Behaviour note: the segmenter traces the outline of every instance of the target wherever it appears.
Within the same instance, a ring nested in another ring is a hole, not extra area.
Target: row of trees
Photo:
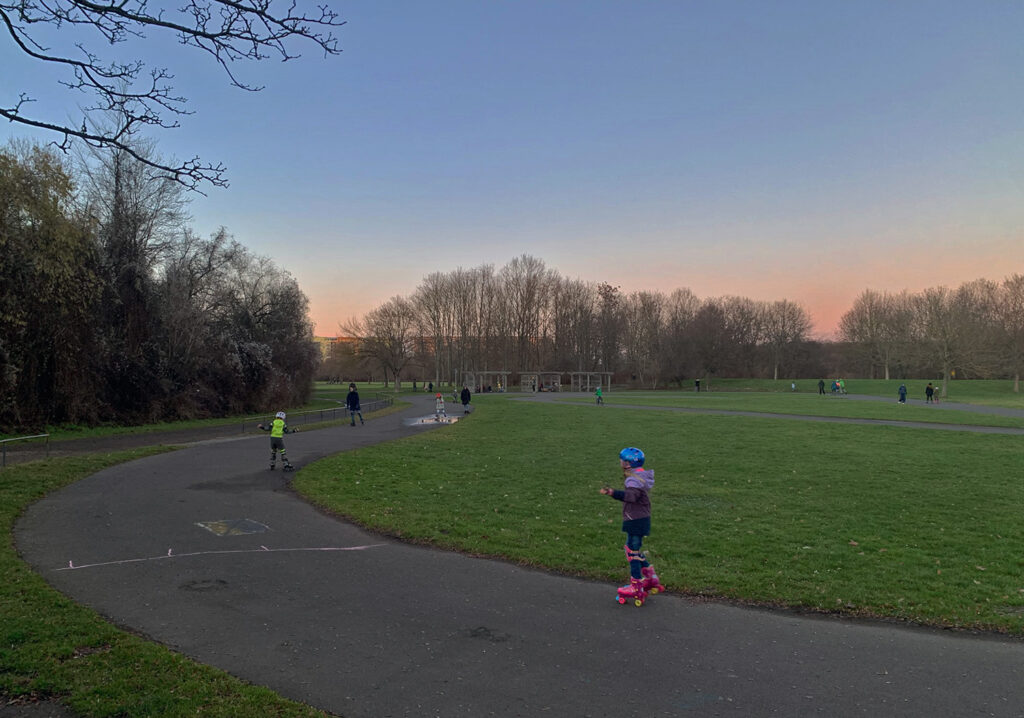
[[[536,258],[524,254],[498,269],[491,265],[427,275],[411,296],[393,298],[340,329],[351,340],[339,343],[321,371],[324,376],[381,376],[401,382],[402,376],[456,383],[465,371],[607,371],[646,387],[724,376],[773,378],[842,376],[929,377],[945,381],[952,377],[1013,377],[1018,392],[1024,357],[1024,276],[1014,275],[999,283],[979,279],[953,290],[938,286],[916,294],[865,291],[842,318],[837,342],[811,341],[808,311],[790,300],[759,301],[733,296],[699,299],[689,290],[624,292],[617,286],[565,278]]]
[[[865,290],[841,319],[840,336],[850,345],[850,361],[865,375],[871,377],[936,376],[946,382],[951,376],[972,377],[1008,377],[1014,379],[1014,390],[1020,392],[1020,376],[1024,368],[1024,275],[1013,274],[1000,283],[984,279],[968,282],[955,289],[943,287],[930,288],[918,293],[891,293]]]
[[[397,381],[409,373],[438,382],[458,381],[465,371],[506,370],[515,373],[540,370],[625,372],[639,384],[653,388],[671,382],[716,375],[788,376],[821,373],[807,347],[811,323],[807,311],[791,301],[761,302],[739,297],[700,299],[686,288],[667,294],[655,291],[622,292],[621,287],[566,278],[537,258],[523,254],[497,270],[491,265],[428,275],[410,297],[397,296],[341,328],[342,333],[359,341],[337,343],[335,352],[321,372],[326,376],[364,375],[374,367]]]
[[[293,278],[266,259],[254,256],[222,230],[205,240],[189,231],[183,186],[122,150],[80,157],[77,164],[40,147],[15,144],[0,150],[0,376],[0,429],[26,429],[55,423],[142,422],[261,410],[304,402],[320,358],[308,316],[308,302]],[[152,149],[137,146],[134,153],[151,153]]]

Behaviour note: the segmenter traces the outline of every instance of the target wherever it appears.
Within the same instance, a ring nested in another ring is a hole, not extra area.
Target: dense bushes
[[[301,403],[308,395],[319,357],[308,316],[308,301],[293,278],[267,259],[254,256],[222,230],[207,240],[195,237],[186,225],[182,190],[124,154],[106,155],[73,169],[63,158],[39,147],[11,146],[0,154],[0,431],[36,429],[48,424],[141,423],[165,419],[213,416]]]

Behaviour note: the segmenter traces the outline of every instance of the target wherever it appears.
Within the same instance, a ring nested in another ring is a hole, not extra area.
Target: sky
[[[293,274],[308,297],[317,335],[326,335],[395,295],[410,295],[427,273],[492,264],[499,268],[521,253],[536,256],[565,277],[619,285],[623,291],[690,289],[700,298],[730,295],[797,302],[810,312],[816,337],[832,337],[841,316],[864,290],[913,291],[1024,271],[1024,3],[889,0],[832,2],[672,1],[601,2],[328,0],[346,23],[337,33],[342,54],[326,58],[315,46],[294,45],[300,59],[234,67],[241,79],[266,87],[256,94],[237,90],[208,58],[153,35],[134,51],[154,66],[168,67],[195,114],[182,119],[180,128],[157,135],[159,152],[181,159],[197,156],[228,166],[229,189],[210,188],[192,201],[193,230],[204,237],[224,226],[239,242]],[[71,114],[80,100],[48,89],[49,78],[0,43],[0,103],[32,85],[40,111]],[[7,124],[8,137],[29,134]]]

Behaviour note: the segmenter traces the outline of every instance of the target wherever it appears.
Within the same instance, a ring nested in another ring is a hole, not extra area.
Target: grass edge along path
[[[82,439],[94,439],[132,435],[153,435],[162,433],[228,427],[242,423],[251,425],[258,421],[272,418],[278,409],[269,409],[264,412],[239,414],[230,416],[204,419],[187,419],[138,425],[102,424],[94,427],[72,426],[47,426],[44,431],[22,431],[11,434],[0,433],[0,439],[11,438],[27,434],[48,433],[52,442],[71,441]],[[299,424],[311,428],[319,428],[348,420],[344,400],[348,384],[342,389],[340,385],[331,385],[321,382],[314,382],[314,394],[306,404],[296,407],[287,407],[283,409],[286,413],[295,414],[320,410],[336,410],[345,415],[335,420]],[[391,398],[398,405],[399,398],[412,392],[407,391],[397,392],[387,389],[375,389],[371,386],[367,392],[360,388],[362,403],[371,403],[379,397]],[[159,441],[159,437],[154,436],[154,442]]]
[[[38,461],[4,469],[0,474],[0,514],[8,538],[0,552],[0,700],[58,700],[77,714],[88,717],[201,716],[231,718],[243,715],[314,718],[329,714],[283,698],[265,687],[250,685],[221,670],[198,663],[167,648],[114,627],[90,609],[77,605],[54,589],[20,559],[13,543],[13,524],[24,508],[44,495],[112,465],[166,451],[168,447],[152,447],[117,453]]]
[[[483,399],[470,419],[443,430],[338,455],[304,467],[293,486],[317,505],[371,529],[406,540],[600,580],[623,581],[619,504],[597,494],[601,484],[620,485],[616,456],[622,445],[643,447],[658,478],[652,495],[655,528],[646,544],[665,585],[683,594],[818,612],[886,618],[927,625],[1024,635],[1024,531],[1018,518],[1024,491],[1018,480],[1021,437],[777,419],[677,414],[653,411],[531,404]]]

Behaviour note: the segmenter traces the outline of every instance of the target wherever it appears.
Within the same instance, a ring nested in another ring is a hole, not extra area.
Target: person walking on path
[[[444,400],[442,394],[438,392],[435,397],[435,421],[441,421],[442,417],[447,418]]]
[[[929,382],[926,387],[925,391],[926,397],[926,403],[932,403],[934,398],[934,392],[935,390],[931,382]]]
[[[287,457],[283,437],[287,433],[295,433],[298,429],[290,429],[286,423],[286,413],[282,411],[278,411],[271,425],[266,426],[262,423],[258,424],[257,428],[264,431],[269,431],[271,436],[271,447],[270,468],[272,471],[275,467],[277,453],[279,452],[286,471],[290,471],[294,468]]]
[[[464,414],[469,414],[470,410],[469,406],[471,399],[471,393],[467,386],[463,386],[460,396],[460,399],[464,409]]]
[[[599,405],[603,405],[603,400],[602,389],[599,385],[595,390],[596,404]]]
[[[642,549],[643,538],[651,533],[651,505],[649,493],[654,485],[654,471],[642,469],[646,455],[639,449],[632,446],[620,450],[619,459],[624,478],[624,490],[614,490],[607,486],[600,489],[600,493],[623,502],[622,529],[628,537],[624,547],[630,570],[630,583],[618,590],[620,602],[631,599],[641,606],[648,593],[656,593],[663,588],[655,572]]]
[[[346,406],[350,414],[351,422],[351,426],[355,426],[355,420],[357,414],[360,420],[360,425],[365,424],[361,410],[360,398],[354,383],[350,383],[349,387],[349,391],[346,397]]]
[[[902,404],[906,404],[907,389],[905,384],[901,384],[898,389],[898,403]]]

